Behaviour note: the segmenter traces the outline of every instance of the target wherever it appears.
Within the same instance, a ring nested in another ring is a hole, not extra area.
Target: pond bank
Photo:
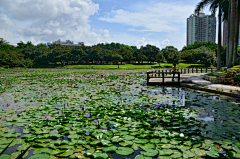
[[[186,87],[198,90],[214,93],[224,95],[233,97],[240,98],[240,87],[233,86],[229,85],[219,84],[214,84],[209,81],[203,79],[204,74],[199,74],[199,76],[188,74],[188,77],[185,77],[189,82],[191,79],[192,83],[182,83],[181,81],[180,85]]]

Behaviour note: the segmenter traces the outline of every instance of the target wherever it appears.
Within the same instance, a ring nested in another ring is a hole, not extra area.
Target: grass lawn
[[[240,68],[240,65],[235,65],[237,66],[233,66],[232,68]]]
[[[155,64],[151,65],[147,64],[139,65],[131,64],[119,65],[119,68],[122,69],[141,69],[162,68],[170,68],[174,65],[167,63],[161,63],[159,68],[159,64]],[[70,68],[87,69],[118,69],[118,65],[66,65],[64,66],[58,66],[55,68]],[[183,68],[196,67],[203,67],[203,65],[199,64],[188,64],[180,63],[176,66],[179,68]]]

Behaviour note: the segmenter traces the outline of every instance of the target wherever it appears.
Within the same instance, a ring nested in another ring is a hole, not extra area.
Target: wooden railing
[[[147,71],[147,83],[150,84],[150,81],[149,83],[150,78],[162,78],[162,83],[166,82],[163,80],[166,78],[172,78],[173,76],[173,74],[172,69],[158,69],[160,70],[155,70]],[[178,81],[177,83],[180,84],[180,74],[195,73],[203,73],[214,72],[212,71],[216,69],[210,68],[178,68],[175,73],[177,75]],[[167,76],[168,74],[172,76]]]
[[[205,73],[212,72],[217,69],[209,68],[177,68],[176,72],[180,72],[181,74],[192,73]],[[159,69],[157,70],[153,70],[147,72],[172,72],[172,69]]]
[[[150,82],[150,78],[162,78],[162,80],[161,84],[165,84],[165,78],[172,78],[174,81],[174,78],[176,78],[178,79],[177,82],[171,82],[172,84],[176,84],[180,85],[180,72],[173,72],[175,73],[171,72],[159,72],[161,71],[156,72],[148,71],[147,74],[147,83],[149,86]],[[177,75],[177,77],[175,75],[173,79],[173,74]],[[168,74],[172,76],[167,76]]]

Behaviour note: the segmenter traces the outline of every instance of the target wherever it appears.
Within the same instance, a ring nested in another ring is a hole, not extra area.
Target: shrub
[[[240,69],[236,69],[232,70],[228,70],[227,74],[223,77],[222,82],[224,84],[229,84],[235,86],[240,86]]]

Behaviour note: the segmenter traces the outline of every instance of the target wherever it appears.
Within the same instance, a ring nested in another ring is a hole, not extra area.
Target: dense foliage
[[[222,80],[222,83],[226,84],[230,84],[234,86],[240,86],[240,69],[236,69],[232,70],[229,69],[227,73]]]
[[[22,41],[18,43],[16,47],[9,45],[5,40],[1,38],[0,41],[0,65],[4,65],[7,67],[17,67],[15,66],[23,67],[21,66],[28,67],[35,66],[61,63],[62,64],[87,64],[91,63],[104,64],[123,62],[130,63],[136,63],[137,60],[139,64],[144,62],[143,61],[153,62],[157,61],[161,62],[165,62],[165,58],[161,56],[163,54],[158,47],[149,44],[138,49],[136,46],[130,46],[122,44],[117,43],[105,44],[99,44],[91,46],[83,46],[71,47],[54,44],[48,47],[44,44],[39,44],[35,47],[31,42],[23,43]],[[168,54],[165,54],[167,62],[180,63],[180,54],[176,49],[173,51],[168,51]],[[158,59],[160,56],[162,59]]]
[[[85,46],[71,47],[54,44],[48,47],[44,44],[39,44],[35,46],[30,42],[24,43],[22,41],[18,43],[16,47],[8,44],[4,39],[0,38],[0,66],[11,67],[33,67],[44,66],[52,64],[87,64],[91,63],[100,64],[107,64],[134,63],[140,64],[144,62],[152,63],[154,62],[163,63],[161,62],[173,63],[177,64],[181,62],[194,63],[200,63],[206,65],[204,66],[216,65],[216,58],[217,44],[210,42],[205,43],[203,42],[196,42],[192,45],[185,47],[180,51],[173,46],[166,46],[165,48],[159,49],[158,47],[148,44],[139,48],[135,46],[130,46],[122,44],[116,43],[107,43],[103,44],[103,43],[91,46]],[[226,49],[225,45],[222,49],[222,57],[223,65],[226,58]],[[239,64],[240,62],[239,58],[240,50],[238,56],[234,64]]]

